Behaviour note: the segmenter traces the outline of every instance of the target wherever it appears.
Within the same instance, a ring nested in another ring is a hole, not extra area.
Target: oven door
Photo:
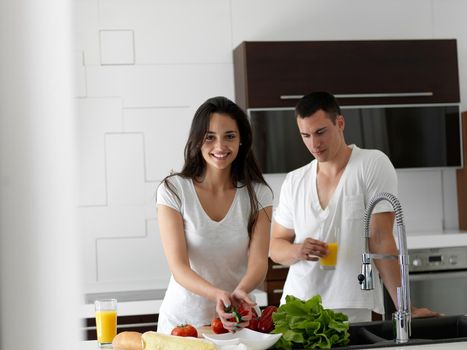
[[[409,273],[411,301],[412,305],[418,307],[426,307],[438,312],[448,315],[452,315],[467,314],[467,269],[460,271],[436,272]]]

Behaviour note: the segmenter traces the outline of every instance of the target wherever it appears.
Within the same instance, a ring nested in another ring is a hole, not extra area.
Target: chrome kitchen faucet
[[[395,343],[407,343],[411,334],[411,309],[408,268],[409,262],[405,228],[403,221],[403,217],[402,208],[397,198],[392,194],[383,192],[378,194],[373,197],[368,205],[364,218],[364,228],[365,250],[362,254],[362,267],[361,274],[357,275],[362,290],[373,290],[372,259],[386,259],[397,258],[397,256],[382,254],[373,254],[369,252],[369,239],[370,235],[369,230],[370,220],[372,212],[377,203],[383,200],[390,202],[395,212],[399,251],[398,258],[400,267],[401,281],[401,287],[397,287],[397,311],[392,315]]]

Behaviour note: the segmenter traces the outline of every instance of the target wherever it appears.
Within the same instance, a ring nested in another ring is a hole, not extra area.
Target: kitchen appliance
[[[396,168],[457,168],[462,167],[462,146],[460,113],[458,104],[444,105],[399,105],[377,106],[342,106],[341,109],[346,121],[344,133],[347,144],[355,144],[361,148],[378,149],[385,153]],[[293,108],[279,108],[259,109],[253,108],[248,110],[249,116],[253,131],[253,149],[264,173],[285,173],[309,163],[313,158],[305,146],[298,129]]]
[[[448,315],[454,315],[467,314],[467,247],[446,247],[443,248],[413,249],[409,250],[409,274],[411,301],[413,306],[420,307],[426,307],[438,312]],[[386,319],[390,319],[390,315],[394,307],[387,292],[385,292]]]

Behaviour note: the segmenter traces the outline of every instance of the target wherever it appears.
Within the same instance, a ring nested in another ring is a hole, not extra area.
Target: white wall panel
[[[97,247],[97,243],[104,238],[111,239],[127,239],[133,237],[144,237],[147,235],[146,222],[146,213],[143,207],[137,206],[127,206],[123,207],[88,207],[79,209],[79,230],[83,245],[83,263],[84,281],[87,286],[97,281],[97,273],[98,265],[96,260],[98,256]],[[115,251],[115,256],[125,256],[126,250],[121,251]],[[112,263],[117,259],[113,258],[108,263]]]
[[[274,197],[273,203],[274,207],[275,208],[276,208],[279,202],[280,194],[281,187],[284,180],[285,180],[286,174],[266,174],[264,175],[265,179],[273,191]]]
[[[184,157],[184,148],[194,112],[194,108],[150,108],[146,109],[124,109],[124,127],[126,132],[144,132],[144,141],[146,172],[145,179],[149,181],[160,181],[172,171],[180,171],[183,165]]]
[[[86,97],[86,75],[84,63],[84,55],[82,51],[75,51],[73,54],[73,64],[74,72],[73,76],[74,80],[74,97]]]
[[[72,13],[74,17],[73,29],[74,33],[74,43],[75,50],[84,51],[84,61],[86,65],[94,65],[99,64],[99,38],[98,34],[99,28],[99,9],[97,0],[79,0],[71,2],[72,9]]]
[[[155,288],[166,288],[170,275],[167,263],[160,242],[156,221],[154,220],[147,220],[147,236],[139,238],[117,239],[101,239],[97,241],[98,263],[98,281],[107,282],[124,281],[128,282],[149,280],[155,283]]]
[[[96,243],[96,237],[91,235],[96,233],[93,231],[86,233],[83,229],[84,224],[83,219],[87,210],[92,210],[89,208],[79,208],[77,216],[78,216],[78,229],[77,229],[80,239],[81,255],[80,266],[82,273],[83,290],[88,293],[88,288],[92,283],[96,283],[97,279],[97,266]]]
[[[133,30],[99,30],[100,42],[100,61],[102,65],[131,65],[135,63],[134,46],[134,34]]]
[[[397,172],[399,183],[399,198],[403,209],[406,228],[406,232],[422,232],[427,233],[443,231],[443,204],[442,181],[441,170],[425,171],[409,171],[403,170]]]
[[[432,34],[432,23],[431,2],[423,0],[406,1],[402,0],[385,1],[363,0],[297,0],[274,2],[273,6],[269,0],[234,0],[232,4],[232,20],[233,42],[234,48],[243,41],[280,40],[354,40],[377,39],[430,38]]]
[[[167,64],[188,63],[204,63],[208,62],[219,63],[232,63],[230,17],[229,0],[199,0],[195,1],[179,0],[164,1],[160,0],[149,1],[143,0],[100,0],[100,8],[102,27],[106,29],[134,29],[136,42],[136,64],[143,64],[163,63]]]
[[[107,180],[108,178],[108,202],[110,206],[120,206],[124,207],[141,206],[145,204],[144,168],[143,145],[143,135],[140,133],[118,133],[114,134],[107,134],[105,138],[106,148]]]
[[[467,25],[465,24],[467,11],[467,2],[463,0],[433,0],[434,14],[434,33],[436,38],[453,38],[457,40],[459,67],[462,112],[467,110],[467,67],[465,63],[467,60]]]
[[[78,152],[78,204],[81,206],[98,206],[107,204],[106,170],[105,157],[105,148],[104,137],[106,132],[117,132],[122,130],[122,103],[120,98],[87,98],[77,100],[78,112],[78,116],[76,119]]]
[[[118,238],[127,237],[141,237],[145,235],[146,230],[145,225],[146,211],[140,206],[128,206],[91,207],[80,208],[80,222],[81,235],[87,239],[105,238],[114,237]]]
[[[444,217],[443,225],[444,230],[458,230],[459,226],[458,198],[457,195],[457,185],[456,170],[452,169],[442,170],[442,177],[443,183],[442,187],[443,193],[443,219]],[[467,142],[465,139],[464,142]]]
[[[122,96],[124,107],[185,107],[200,104],[209,97],[217,95],[223,95],[233,99],[234,95],[233,76],[233,64],[217,64],[215,65],[173,65],[165,66],[161,65],[151,66],[110,66],[100,67],[94,66],[88,67],[88,96]]]

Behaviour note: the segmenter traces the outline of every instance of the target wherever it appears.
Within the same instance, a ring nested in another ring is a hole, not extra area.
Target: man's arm
[[[399,254],[392,230],[394,221],[394,213],[390,212],[373,214],[370,221],[370,235],[369,246],[370,252],[377,254],[386,254],[397,255]],[[397,305],[397,287],[400,287],[401,282],[399,265],[398,260],[389,260],[375,259],[374,261],[377,268],[386,288],[388,291],[395,305]],[[417,308],[412,305],[412,317],[426,317],[439,316],[440,314],[425,308]]]
[[[270,256],[273,261],[280,264],[289,266],[301,260],[316,261],[320,258],[328,254],[325,243],[308,237],[303,243],[294,243],[295,233],[293,229],[288,229],[273,220],[272,233],[270,245]]]
[[[394,221],[394,213],[390,212],[373,214],[370,220],[370,231],[369,248],[371,253],[382,254],[398,255],[398,250],[394,238],[392,229]],[[397,305],[397,287],[400,287],[400,268],[397,260],[390,260],[374,259],[375,264],[387,290],[389,293],[395,305]]]

